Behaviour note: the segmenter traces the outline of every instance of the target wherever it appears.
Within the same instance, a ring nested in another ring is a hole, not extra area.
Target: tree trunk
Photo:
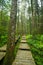
[[[43,34],[43,0],[41,0],[41,25],[40,30],[40,34]]]
[[[6,56],[4,61],[4,65],[12,65],[12,62],[14,58],[14,51],[15,43],[15,39],[16,27],[16,21],[17,9],[17,0],[12,0],[12,4],[10,17],[10,21],[8,33],[8,38],[7,47]]]

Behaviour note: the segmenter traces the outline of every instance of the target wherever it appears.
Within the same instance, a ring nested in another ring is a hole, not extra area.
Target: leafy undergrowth
[[[26,35],[26,38],[28,42],[29,46],[30,44],[31,50],[31,51],[35,60],[36,65],[43,65],[43,35],[36,35],[34,39],[32,35],[28,35],[27,37]]]
[[[7,43],[7,35],[2,35],[0,38],[0,47],[1,47],[5,44]]]
[[[15,47],[14,52],[14,59],[16,56],[17,52],[19,48],[19,43],[20,45],[21,37],[20,39]]]
[[[8,35],[6,33],[5,35],[1,35],[0,38],[0,47],[1,47],[7,43],[7,41]],[[18,36],[19,35],[16,35],[16,39]]]

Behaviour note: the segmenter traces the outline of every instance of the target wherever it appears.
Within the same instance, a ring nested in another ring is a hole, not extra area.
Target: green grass
[[[26,38],[28,42],[28,45],[30,45],[32,54],[35,60],[36,64],[37,65],[43,65],[43,35],[36,35],[36,36],[33,40],[33,36],[31,35],[27,35]]]

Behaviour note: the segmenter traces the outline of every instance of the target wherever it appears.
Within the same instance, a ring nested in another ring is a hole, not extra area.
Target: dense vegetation
[[[25,34],[25,35],[28,34],[29,35],[30,34],[30,36],[27,36],[27,40],[29,45],[30,44],[31,50],[33,54],[33,56],[37,65],[42,65],[43,62],[43,0],[0,0],[0,47],[1,47],[7,43],[9,43],[7,44],[7,48],[8,48],[6,56],[8,57],[6,59],[9,60],[9,63],[6,61],[6,64],[3,64],[6,65],[8,63],[8,65],[12,64],[10,63],[10,60],[12,60],[13,54],[15,53],[13,52],[15,47],[15,42],[17,37],[18,38],[19,35],[21,36],[21,35],[24,35]],[[9,49],[11,49],[11,53]],[[10,54],[11,54],[11,57],[10,57]],[[11,59],[8,59],[11,58]],[[10,54],[9,53],[10,52]],[[35,56],[35,55],[37,55]],[[15,55],[16,55],[16,54]],[[7,55],[8,55],[8,56]]]
[[[34,39],[32,35],[27,35],[27,38],[26,36],[28,43],[29,46],[30,44],[31,51],[35,60],[36,64],[37,65],[43,65],[43,35],[36,35],[36,37]]]

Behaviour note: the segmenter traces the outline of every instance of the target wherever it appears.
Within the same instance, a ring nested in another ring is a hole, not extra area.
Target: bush
[[[0,47],[7,43],[7,35],[2,35],[1,38],[0,43]]]
[[[43,65],[43,35],[36,35],[34,40],[33,36],[32,39],[30,35],[29,35],[27,39],[29,45],[30,45],[32,53],[36,63],[36,65]]]

